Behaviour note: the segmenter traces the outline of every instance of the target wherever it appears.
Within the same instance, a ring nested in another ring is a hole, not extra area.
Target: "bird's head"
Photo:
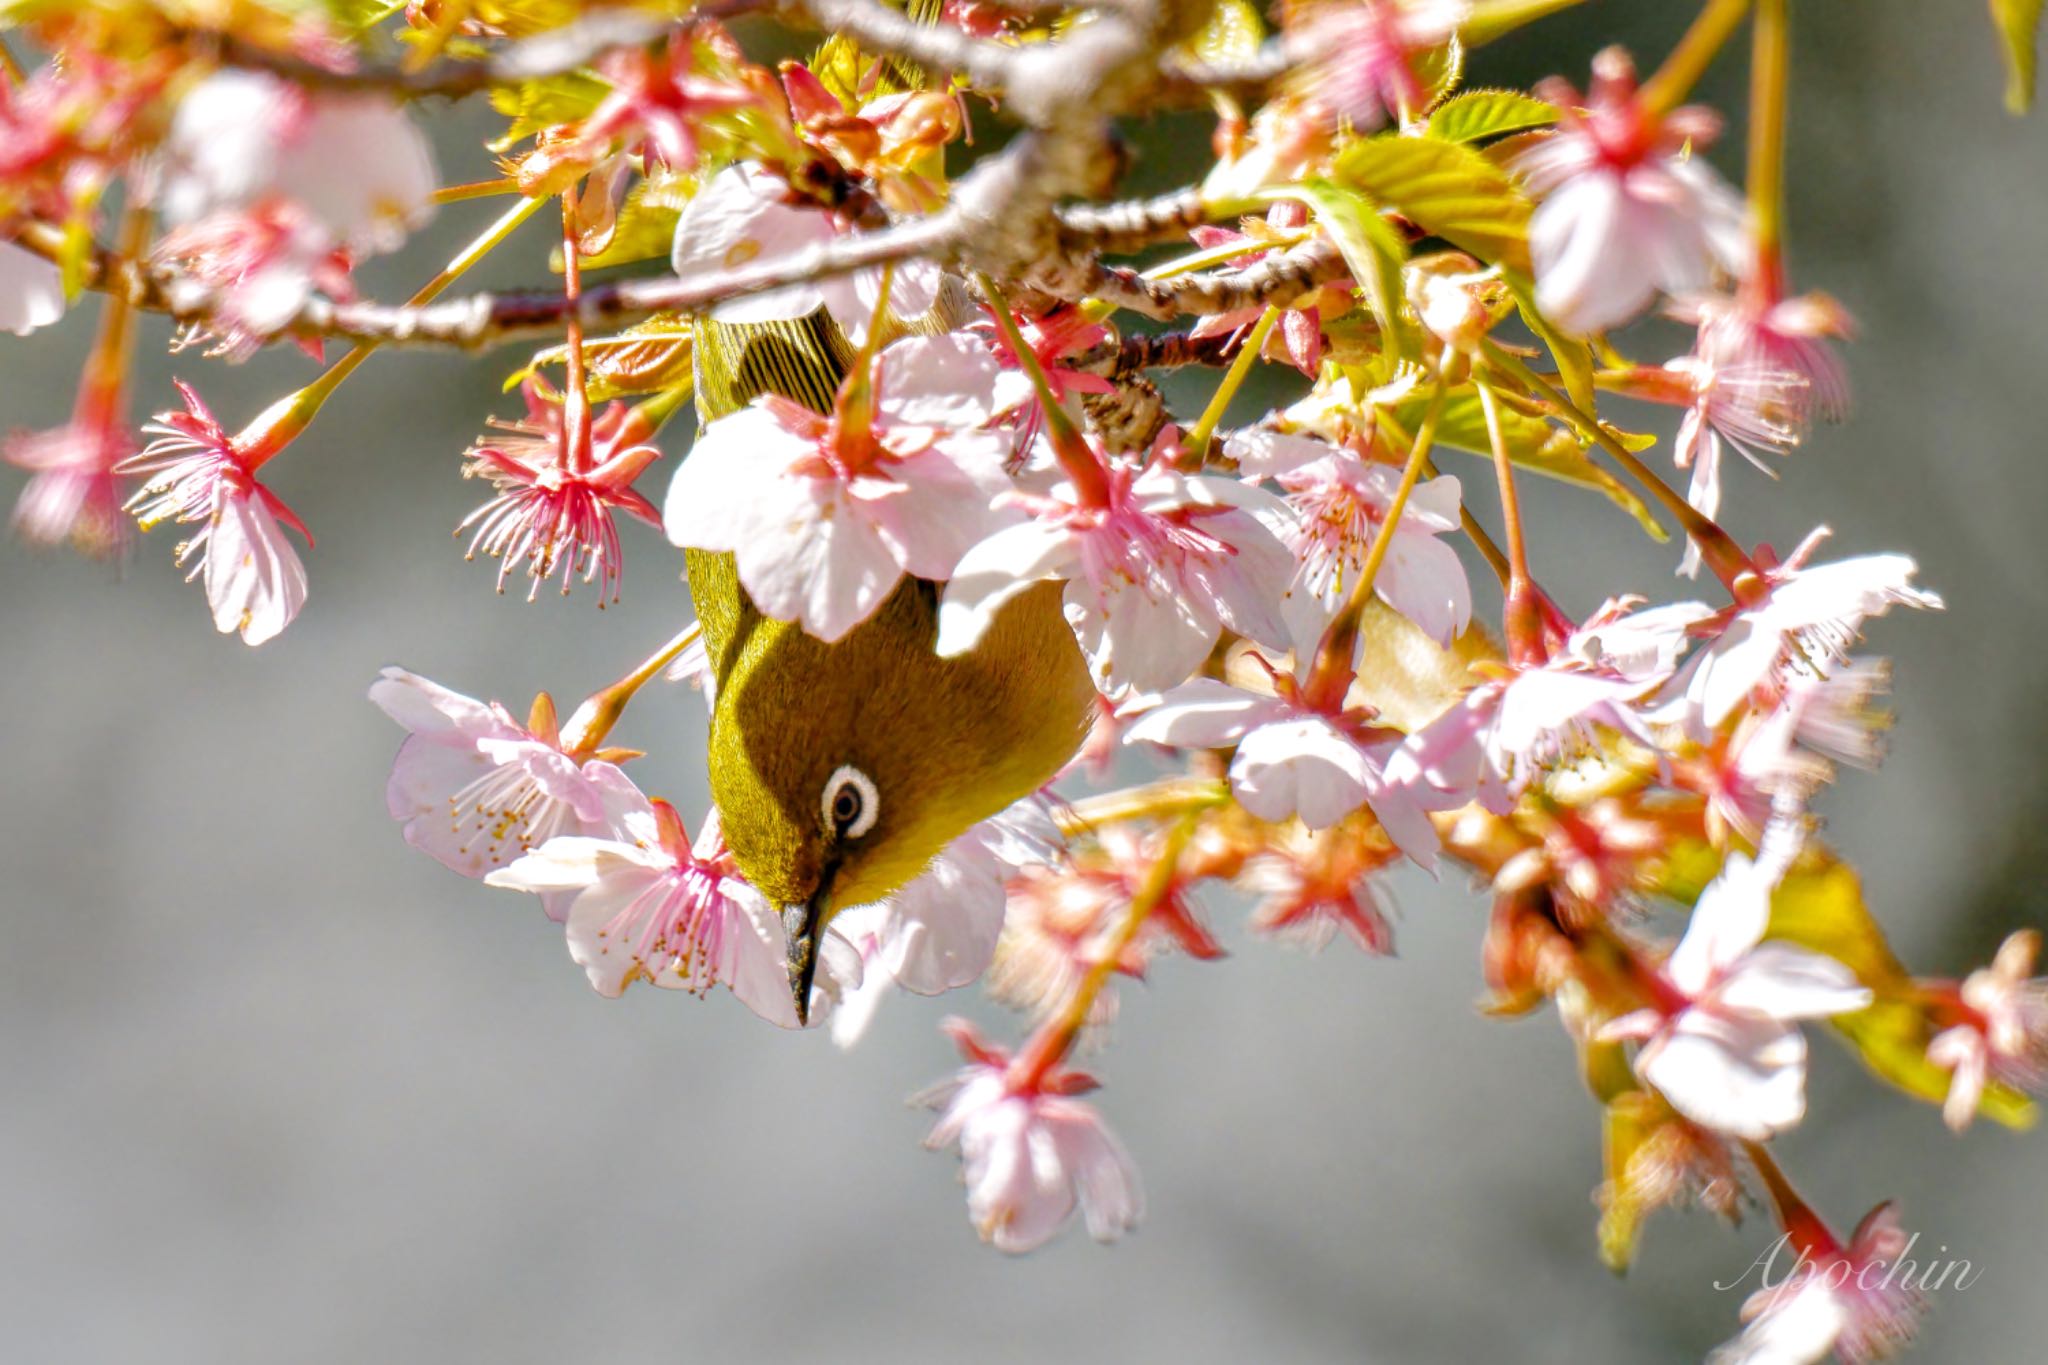
[[[753,616],[718,687],[709,742],[709,780],[732,854],[748,881],[780,908],[789,936],[789,974],[799,1022],[806,1021],[822,936],[840,909],[883,899],[917,876],[951,840],[1048,781],[1079,743],[1092,692],[1058,608],[1057,584],[1006,609],[1007,623],[982,649],[951,660],[936,656],[935,597],[931,585],[908,579],[876,613],[836,643],[821,642],[794,625]]]

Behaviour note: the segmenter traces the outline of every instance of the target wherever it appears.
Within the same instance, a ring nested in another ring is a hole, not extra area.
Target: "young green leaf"
[[[1445,101],[1430,114],[1424,130],[1427,136],[1451,143],[1470,143],[1497,136],[1550,126],[1558,117],[1558,110],[1546,102],[1515,91],[1483,89],[1464,92]]]
[[[1390,349],[1401,356],[1413,354],[1412,331],[1402,311],[1401,266],[1408,252],[1401,234],[1381,216],[1368,196],[1329,181],[1313,180],[1280,192],[1277,197],[1297,198],[1307,202],[1344,257],[1354,279],[1365,291],[1371,308]]]
[[[1484,155],[1465,145],[1433,139],[1389,134],[1360,140],[1338,155],[1335,166],[1337,181],[1402,214],[1420,227],[1490,263],[1526,270],[1529,264],[1527,232],[1532,207],[1524,194]]]

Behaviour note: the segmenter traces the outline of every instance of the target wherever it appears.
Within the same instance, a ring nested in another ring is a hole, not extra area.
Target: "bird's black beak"
[[[785,906],[783,914],[788,940],[787,970],[799,1027],[807,1026],[810,1003],[830,893],[829,876],[819,886],[806,904]]]

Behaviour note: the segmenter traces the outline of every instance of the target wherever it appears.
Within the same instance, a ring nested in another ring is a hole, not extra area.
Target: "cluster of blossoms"
[[[1595,56],[1588,88],[1457,91],[1466,51],[1547,7],[1383,0],[1290,5],[1272,43],[1254,6],[1222,0],[1190,39],[1171,0],[1120,0],[1067,30],[991,5],[831,6],[838,31],[812,61],[760,67],[716,21],[598,7],[380,7],[360,28],[290,4],[230,4],[211,33],[145,0],[33,9],[49,66],[0,79],[0,325],[21,335],[57,323],[82,287],[108,294],[71,423],[5,445],[30,478],[14,518],[25,537],[111,554],[165,519],[192,528],[177,550],[223,631],[262,645],[306,607],[305,527],[260,477],[381,345],[550,339],[518,372],[524,415],[492,420],[458,465],[494,491],[458,528],[508,578],[623,592],[621,513],[660,530],[645,552],[690,575],[702,619],[562,719],[543,693],[525,717],[392,667],[369,694],[405,730],[386,796],[407,841],[462,876],[536,897],[595,990],[727,991],[766,1021],[855,1043],[891,989],[933,996],[979,983],[1024,1021],[1015,1048],[949,1021],[964,1067],[930,1094],[933,1147],[958,1147],[974,1226],[1006,1252],[1043,1245],[1078,1211],[1102,1241],[1132,1229],[1144,1209],[1136,1170],[1072,1063],[1108,1040],[1121,990],[1163,955],[1223,958],[1200,887],[1250,896],[1256,933],[1389,954],[1386,884],[1404,866],[1473,877],[1494,903],[1481,955],[1497,1013],[1555,1005],[1605,1117],[1601,1255],[1624,1266],[1650,1210],[1688,1199],[1731,1218],[1760,1193],[1815,1271],[1752,1300],[1729,1361],[1870,1360],[1910,1338],[1916,1295],[1859,1287],[1904,1244],[1888,1204],[1841,1243],[1793,1189],[1768,1144],[1804,1119],[1808,1029],[1822,1023],[1960,1132],[1980,1116],[2021,1126],[2048,1071],[2048,991],[2028,932],[1960,982],[1912,978],[1891,954],[1852,874],[1818,837],[1812,805],[1841,768],[1880,762],[1888,666],[1859,650],[1869,620],[1942,605],[1902,554],[1822,558],[1823,528],[1783,555],[1723,528],[1728,449],[1761,464],[1847,412],[1841,305],[1787,289],[1783,256],[1784,3],[1754,6],[1752,166],[1739,193],[1705,159],[1719,119],[1682,98],[1750,5],[1721,0],[1647,81],[1618,48]],[[1575,615],[1536,581],[1517,483],[1563,477],[1683,545],[1696,601],[1620,595]],[[1118,25],[1159,59],[1148,83],[1120,56],[1093,76],[1109,116],[1177,97],[1218,111],[1217,164],[1201,186],[1164,200],[1056,210],[1064,197],[1106,198],[1107,146],[1032,85],[1063,59],[1085,80]],[[182,406],[129,433],[126,361],[149,313],[231,363],[275,343],[356,345],[236,432],[181,382]],[[610,735],[634,695],[661,676],[694,680],[711,711],[713,785],[744,793],[692,821],[639,786]],[[1017,792],[1009,737],[952,714],[909,728],[876,642],[975,676],[971,708],[1045,712],[1070,655],[1094,722]],[[494,196],[512,205],[403,309],[359,301],[351,270],[450,203]],[[487,90],[512,119],[497,180],[445,188],[403,97]],[[982,736],[955,810],[810,746],[838,708],[867,719],[882,750]],[[430,303],[542,208],[559,205],[559,286]],[[1681,407],[1668,486],[1595,394]],[[946,157],[996,88],[1025,134],[950,182]],[[1229,430],[1225,411],[1261,360],[1300,372],[1299,398]],[[1656,309],[1697,329],[1686,355],[1637,364],[1620,329]],[[1145,371],[1207,365],[1223,372],[1202,412],[1173,414]],[[1437,456],[1473,453],[1502,510],[1498,543]],[[827,772],[822,811],[765,799],[781,769]],[[1121,750],[1171,769],[1133,787],[1089,792]],[[910,824],[927,846],[847,872]],[[699,430],[685,457],[665,424],[694,399]],[[1174,243],[1183,254],[1143,269],[1111,259]],[[1195,318],[1182,332],[1134,329],[1127,314]],[[1054,625],[1014,654],[1037,602]],[[862,896],[832,903],[827,858]],[[666,495],[641,488],[668,452]]]

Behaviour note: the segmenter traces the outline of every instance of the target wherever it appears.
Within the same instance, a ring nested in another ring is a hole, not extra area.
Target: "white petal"
[[[1719,984],[1713,995],[1719,1008],[1746,1012],[1783,1021],[1827,1017],[1866,1008],[1874,997],[1843,964],[1831,958],[1784,943],[1766,942],[1749,951]]]
[[[773,485],[786,479],[789,465],[809,452],[809,443],[782,425],[768,408],[751,405],[708,425],[675,472],[664,504],[664,527],[674,545],[709,551],[736,550],[744,534],[744,509]]]
[[[1195,678],[1164,693],[1133,698],[1120,712],[1134,717],[1124,731],[1124,741],[1160,744],[1178,748],[1219,748],[1236,742],[1253,729],[1286,716],[1291,708],[1283,701],[1250,693],[1214,679]]]
[[[1262,820],[1278,822],[1297,815],[1312,829],[1326,828],[1364,804],[1373,775],[1359,747],[1318,717],[1302,717],[1264,725],[1244,737],[1231,768],[1231,783],[1243,807]]]
[[[775,619],[799,622],[808,633],[828,643],[838,640],[877,609],[902,578],[903,569],[874,525],[857,513],[844,485],[835,480],[788,477],[757,487],[754,498],[733,510],[736,567],[740,581],[760,612]]]
[[[60,319],[65,311],[65,301],[61,272],[55,264],[11,242],[0,241],[0,329],[22,337]]]
[[[879,414],[888,421],[941,428],[976,427],[989,420],[995,410],[995,391],[1000,367],[991,349],[977,338],[962,332],[929,337],[911,337],[894,343],[881,352],[875,400]]]
[[[681,276],[724,271],[781,258],[831,240],[835,234],[826,214],[782,202],[785,183],[757,166],[742,163],[720,172],[689,202],[677,223],[671,259],[674,272]],[[790,320],[807,316],[824,301],[817,285],[807,283],[751,295],[718,305],[711,314],[721,321],[736,323]]]
[[[1806,1043],[1797,1028],[1744,1016],[1732,1017],[1693,1007],[1678,1014],[1669,1031],[1653,1039],[1638,1056],[1637,1072],[1685,1116],[1717,1132],[1759,1142],[1797,1124],[1803,1116]]]
[[[244,642],[255,647],[275,637],[293,620],[307,598],[307,578],[302,565],[273,514],[258,495],[222,496],[205,546],[204,585],[217,630],[226,633],[239,631]]]
[[[1224,453],[1238,463],[1240,473],[1248,477],[1266,478],[1292,471],[1332,455],[1336,448],[1317,438],[1278,432],[1262,428],[1244,428],[1231,434],[1224,443]]]
[[[1674,985],[1692,999],[1704,995],[1718,975],[1744,957],[1762,938],[1768,919],[1775,882],[1746,855],[1735,851],[1728,855],[1718,876],[1703,889],[1697,900],[1686,931],[1664,968]]]
[[[937,653],[949,658],[973,650],[1004,604],[1036,583],[1065,576],[1077,560],[1074,535],[1066,528],[1034,520],[999,531],[968,550],[957,563],[940,605]]]

